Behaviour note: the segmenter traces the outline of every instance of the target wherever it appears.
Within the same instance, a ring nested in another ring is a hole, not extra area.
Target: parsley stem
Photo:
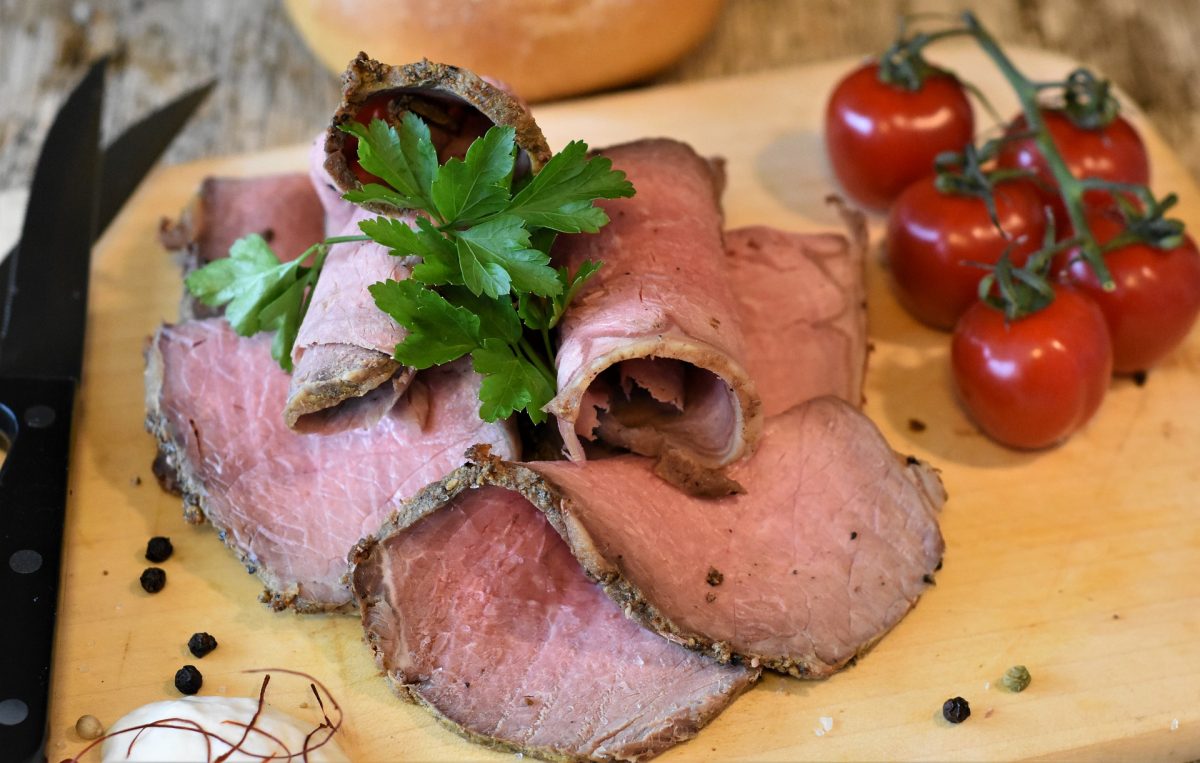
[[[556,376],[550,369],[538,351],[532,346],[527,337],[523,335],[519,341],[518,346],[521,351],[526,357],[538,370],[553,388],[557,389],[557,381]]]
[[[328,245],[344,243],[362,242],[374,240],[370,237],[365,235],[350,235],[346,236],[327,237],[322,243]]]
[[[548,327],[543,326],[540,331],[547,358],[553,360],[555,356],[550,339]]]

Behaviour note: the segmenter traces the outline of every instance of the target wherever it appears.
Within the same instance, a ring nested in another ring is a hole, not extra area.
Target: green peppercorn
[[[1002,678],[1002,684],[1008,689],[1013,692],[1020,692],[1027,688],[1030,683],[1031,679],[1030,673],[1024,665],[1017,665],[1008,669]]]

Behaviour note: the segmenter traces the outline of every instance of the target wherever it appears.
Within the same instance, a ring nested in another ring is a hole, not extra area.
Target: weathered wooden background
[[[221,84],[169,154],[171,162],[305,141],[324,120],[336,98],[335,80],[306,49],[275,0],[0,0],[0,190],[26,184],[40,139],[64,91],[74,82],[84,62],[104,52],[114,53],[105,131],[112,135],[132,119],[185,88],[216,75]],[[990,0],[973,4],[956,0],[730,0],[716,31],[700,48],[653,82],[689,80],[881,50],[891,38],[897,14],[919,11],[952,12],[971,5],[1002,41],[1059,50],[1100,69],[1136,99],[1196,176],[1200,170],[1200,0]]]

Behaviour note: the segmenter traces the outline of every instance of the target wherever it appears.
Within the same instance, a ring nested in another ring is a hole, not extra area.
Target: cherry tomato
[[[901,302],[915,318],[933,327],[946,330],[952,329],[964,311],[976,301],[978,284],[985,271],[966,262],[994,264],[1011,243],[1010,256],[1015,266],[1024,266],[1027,256],[1041,247],[1045,233],[1045,218],[1037,188],[1027,180],[997,184],[994,195],[998,221],[1012,240],[1006,239],[990,218],[985,201],[975,196],[941,193],[936,189],[934,176],[929,176],[908,187],[898,198],[889,215],[887,249],[890,268]]]
[[[988,435],[1002,444],[1024,449],[1042,448],[1058,443],[1083,426],[1095,414],[1106,392],[1112,370],[1112,347],[1102,312],[1088,297],[1064,285],[1056,285],[1056,297],[1044,310],[1007,323],[1001,311],[984,302],[976,302],[962,317],[953,335],[951,350],[953,373],[960,399],[974,421]]]
[[[1088,177],[1144,185],[1149,182],[1149,158],[1141,138],[1129,122],[1120,116],[1101,129],[1087,129],[1076,126],[1062,110],[1045,109],[1041,112],[1050,135],[1071,174],[1078,178]],[[996,160],[999,167],[1030,169],[1040,181],[1044,201],[1053,211],[1056,224],[1061,229],[1068,219],[1066,209],[1058,195],[1057,186],[1040,151],[1031,137],[1004,143]],[[1089,191],[1083,199],[1089,206],[1107,206],[1111,195],[1103,191]],[[1017,116],[1007,128],[1006,134],[1015,135],[1029,131],[1024,114]]]
[[[1059,267],[1057,277],[1072,284],[1092,298],[1104,314],[1113,344],[1115,373],[1130,373],[1146,370],[1155,365],[1185,339],[1200,314],[1200,251],[1191,237],[1187,235],[1178,247],[1165,251],[1143,243],[1134,243],[1106,253],[1104,257],[1116,286],[1112,292],[1103,290],[1091,268],[1073,250]],[[1089,211],[1088,220],[1093,235],[1103,247],[1123,230],[1124,222],[1114,209]]]
[[[867,63],[851,73],[836,86],[827,105],[825,123],[826,147],[834,173],[846,192],[857,202],[878,209],[886,208],[909,184],[933,172],[933,160],[940,152],[960,149],[973,138],[974,120],[970,104],[959,81],[950,74],[935,73],[927,77],[919,90],[912,91],[879,80],[877,63]]]

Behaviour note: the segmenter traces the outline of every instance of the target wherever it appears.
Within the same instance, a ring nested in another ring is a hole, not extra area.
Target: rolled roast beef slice
[[[383,64],[361,53],[349,65],[342,77],[342,101],[325,136],[325,169],[337,188],[343,192],[362,187],[356,171],[356,140],[338,127],[358,118],[364,107],[384,105],[380,112],[393,122],[409,111],[421,117],[429,127],[440,160],[463,156],[471,143],[493,125],[513,126],[519,151],[518,172],[536,171],[550,158],[551,152],[542,133],[525,104],[500,86],[467,70],[426,60],[404,65]],[[396,210],[388,205],[367,205],[381,214],[394,214]]]
[[[248,178],[208,177],[203,181],[197,194],[174,222],[163,219],[159,238],[167,249],[183,253],[184,275],[209,262],[227,256],[230,246],[239,238],[256,232],[265,237],[281,260],[293,260],[323,237],[324,215],[322,205],[307,177],[299,173]],[[195,301],[185,290],[181,311],[181,318],[208,317],[221,311]]]
[[[352,597],[343,584],[347,550],[378,527],[396,503],[461,464],[463,451],[476,442],[490,442],[498,450],[515,456],[519,450],[515,431],[507,425],[482,423],[477,414],[478,376],[463,362],[427,371],[373,428],[320,437],[300,436],[287,429],[278,414],[288,391],[288,376],[270,359],[270,337],[238,338],[223,320],[214,319],[161,327],[147,350],[147,426],[159,440],[160,452],[184,494],[185,514],[192,523],[209,519],[224,540],[267,585],[267,600],[276,608],[292,607],[304,611],[345,609]]]
[[[769,419],[756,455],[731,467],[728,475],[745,487],[746,493],[713,501],[686,496],[653,476],[651,460],[627,455],[584,463],[536,462],[525,465],[545,479],[522,477],[525,467],[492,464],[493,471],[519,475],[493,480],[517,490],[550,515],[561,517],[574,554],[624,609],[660,633],[725,660],[735,655],[796,676],[827,676],[870,647],[902,618],[929,584],[944,549],[936,517],[945,497],[937,476],[927,465],[895,454],[869,419],[842,400],[823,396]]]
[[[546,408],[557,417],[569,458],[581,461],[586,457],[575,426],[589,388],[607,375],[611,406],[606,409],[591,405],[600,417],[599,436],[648,456],[673,451],[706,468],[719,468],[751,452],[761,429],[760,403],[744,364],[744,347],[721,232],[721,217],[712,165],[683,143],[658,138],[622,145],[600,151],[628,175],[638,192],[634,198],[601,202],[612,221],[596,235],[561,236],[553,251],[558,262],[575,272],[585,260],[602,260],[604,265],[576,300],[563,321],[558,362],[558,394]],[[675,368],[672,392],[664,392],[662,373],[647,374],[646,360]],[[681,397],[681,406],[654,399],[658,397]],[[633,394],[617,394],[624,384]]]
[[[356,548],[352,583],[360,604],[368,644],[397,694],[432,711],[442,722],[474,742],[557,760],[635,760],[648,758],[692,736],[755,680],[757,669],[721,664],[656,636],[633,621],[587,577],[546,517],[520,495],[497,487],[474,488],[481,470],[469,467],[420,493],[374,538]]]
[[[773,416],[809,399],[825,395],[835,395],[856,406],[862,406],[867,347],[864,267],[866,246],[861,216],[850,215],[852,239],[836,234],[795,234],[761,226],[738,229],[726,233],[733,285],[746,344],[746,366],[761,397],[765,416]]]
[[[327,434],[357,427],[372,425],[388,411],[411,380],[413,371],[392,360],[392,353],[405,334],[404,328],[376,307],[368,288],[376,282],[407,279],[410,271],[409,259],[390,255],[389,250],[372,241],[337,244],[331,247],[293,348],[294,371],[283,415],[286,424],[299,432]],[[358,222],[377,215],[357,208],[340,234],[359,235]]]

